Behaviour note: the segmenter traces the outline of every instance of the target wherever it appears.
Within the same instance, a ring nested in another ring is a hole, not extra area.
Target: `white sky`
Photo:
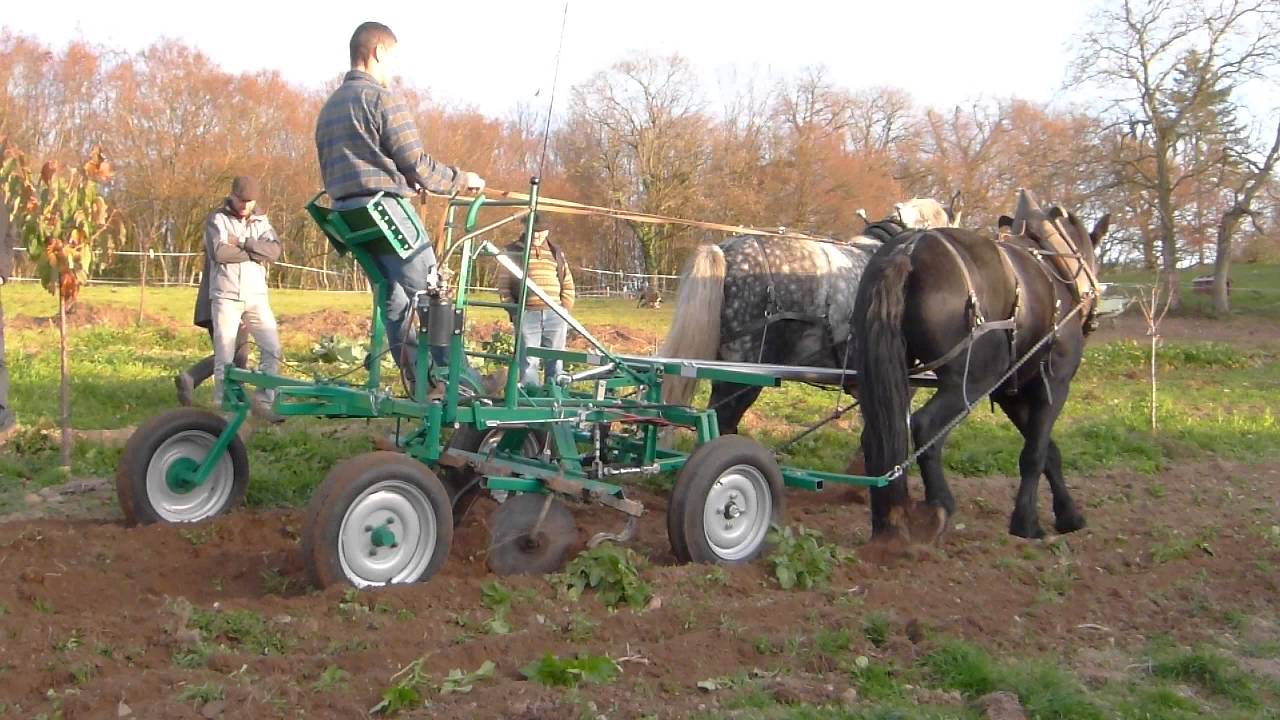
[[[835,83],[852,88],[888,83],[909,90],[918,101],[946,105],[975,96],[1019,96],[1046,101],[1062,83],[1069,54],[1044,28],[1077,29],[1087,13],[1077,2],[989,0],[980,4],[949,1],[816,2],[809,0],[570,0],[558,93],[633,50],[682,53],[709,76],[735,64],[741,73],[755,69],[778,77],[808,65],[826,64]],[[401,74],[445,100],[474,104],[485,112],[502,113],[551,84],[563,8],[563,0],[484,0],[474,3],[410,2],[212,3],[181,16],[174,10],[184,3],[63,0],[24,2],[9,0],[0,18],[2,25],[58,46],[73,38],[136,51],[167,35],[197,46],[228,70],[279,69],[287,79],[319,86],[346,68],[346,46],[354,26],[367,19],[387,23],[399,37]],[[1011,33],[1015,20],[1023,22],[1034,12],[1039,32]]]
[[[1089,102],[1087,97],[1062,90],[1072,52],[1070,39],[1084,27],[1092,3],[1056,0],[878,0],[874,2],[792,0],[570,0],[556,105],[562,110],[567,88],[634,50],[684,54],[703,73],[712,99],[717,81],[736,66],[738,75],[788,76],[804,66],[826,65],[830,81],[850,89],[889,84],[906,90],[921,104],[944,107],[974,99],[1016,96],[1032,100]],[[347,42],[354,27],[366,19],[387,23],[399,36],[400,74],[442,101],[473,106],[489,114],[504,114],[523,101],[543,113],[551,84],[563,7],[563,0],[484,0],[474,3],[408,2],[212,3],[181,16],[174,1],[104,2],[100,0],[5,1],[0,25],[60,47],[75,37],[111,47],[139,50],[166,35],[199,47],[228,71],[279,70],[287,79],[317,87],[346,69]],[[1259,106],[1268,115],[1280,102],[1274,83]]]

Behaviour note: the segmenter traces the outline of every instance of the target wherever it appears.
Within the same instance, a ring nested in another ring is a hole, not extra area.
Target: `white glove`
[[[470,191],[479,192],[485,188],[485,181],[477,174],[473,172],[465,172],[465,188]]]

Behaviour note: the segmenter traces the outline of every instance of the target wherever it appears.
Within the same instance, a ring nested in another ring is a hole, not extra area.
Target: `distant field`
[[[1234,263],[1230,274],[1232,286],[1231,296],[1232,312],[1245,313],[1280,319],[1280,266],[1274,265]],[[1192,285],[1194,278],[1213,275],[1213,266],[1194,266],[1180,271],[1180,284],[1184,306],[1184,313],[1206,315],[1213,314],[1212,295],[1194,292]],[[1102,281],[1123,284],[1132,283],[1150,285],[1154,282],[1155,274],[1149,272],[1127,270],[1102,274]]]

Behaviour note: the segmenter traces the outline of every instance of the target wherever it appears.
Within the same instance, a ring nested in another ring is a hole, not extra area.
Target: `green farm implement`
[[[627,495],[626,479],[671,472],[676,474],[666,519],[673,554],[682,561],[730,564],[748,562],[762,554],[770,526],[783,523],[784,487],[820,490],[827,482],[882,486],[887,480],[779,466],[772,451],[743,436],[718,436],[715,411],[662,403],[662,381],[671,375],[772,388],[787,380],[844,386],[852,375],[828,368],[712,362],[614,354],[534,283],[524,281],[539,185],[534,178],[527,199],[450,199],[436,289],[411,299],[417,319],[416,379],[408,398],[390,390],[377,355],[386,338],[383,309],[388,286],[373,257],[384,252],[411,253],[428,239],[414,208],[404,199],[381,195],[354,209],[333,210],[318,195],[306,208],[339,254],[350,254],[368,276],[373,292],[368,380],[353,385],[338,379],[308,381],[228,367],[220,404],[224,414],[186,408],[165,412],[141,426],[128,442],[118,472],[118,495],[126,517],[133,523],[199,522],[240,504],[250,477],[248,454],[238,432],[250,412],[250,387],[275,391],[274,412],[286,417],[391,418],[408,427],[398,452],[369,452],[340,462],[318,485],[309,504],[302,541],[304,561],[317,584],[347,583],[362,587],[425,580],[441,569],[450,549],[456,517],[482,492],[499,500],[490,522],[489,566],[499,574],[558,570],[576,543],[577,532],[567,504],[598,504],[620,513],[621,530],[593,537],[591,542],[629,540],[645,507]],[[465,340],[468,310],[481,306],[509,311],[518,327],[531,293],[561,316],[590,346],[587,352],[527,347],[517,331],[512,354],[469,350]],[[473,270],[478,262],[496,262],[523,282],[518,302],[502,303],[471,297]],[[561,364],[562,372],[540,385],[520,384],[520,367],[526,355]],[[498,228],[524,225],[525,257],[509,256],[484,237]],[[659,433],[668,427],[692,431],[695,449],[688,454],[660,447]],[[505,386],[486,389],[471,360],[505,364]],[[479,211],[504,207],[506,216],[477,230]],[[447,363],[432,362],[432,347]]]

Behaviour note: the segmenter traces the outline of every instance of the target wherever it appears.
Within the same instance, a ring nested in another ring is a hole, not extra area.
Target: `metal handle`
[[[477,220],[478,213],[482,205],[486,202],[486,198],[483,194],[479,194],[472,202],[469,207],[466,217],[464,228],[464,233],[470,233],[475,227]]]

